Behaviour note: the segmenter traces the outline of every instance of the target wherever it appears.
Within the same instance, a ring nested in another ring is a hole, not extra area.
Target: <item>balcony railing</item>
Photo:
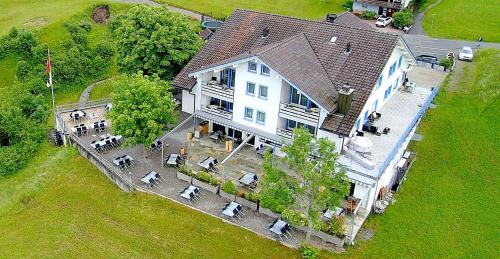
[[[279,116],[283,118],[288,119],[307,124],[312,126],[316,126],[319,120],[320,113],[318,108],[314,108],[308,109],[304,107],[292,104],[280,103],[280,107]]]
[[[224,100],[228,101],[233,102],[234,96],[234,91],[233,89],[221,84],[216,81],[209,81],[207,82],[202,82],[201,88],[202,90],[202,94]]]
[[[293,137],[293,131],[288,129],[280,128],[278,128],[276,134],[278,136],[288,139],[292,139]]]
[[[201,110],[210,114],[221,117],[227,119],[232,120],[233,114],[232,112],[228,111],[226,111],[224,107],[219,106],[215,105],[210,105],[206,106],[202,106]]]

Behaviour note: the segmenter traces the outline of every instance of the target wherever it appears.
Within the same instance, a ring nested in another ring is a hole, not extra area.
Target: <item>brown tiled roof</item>
[[[338,16],[334,23],[305,20],[277,15],[237,9],[211,38],[203,48],[174,79],[173,85],[177,87],[190,90],[195,84],[197,80],[188,77],[189,73],[208,67],[252,56],[257,56],[292,83],[298,87],[326,109],[330,111],[334,111],[338,88],[347,83],[354,88],[354,99],[350,111],[344,117],[331,116],[327,117],[322,125],[323,129],[342,134],[348,134],[352,128],[381,72],[392,52],[398,39],[398,35],[377,32],[365,23],[354,22],[354,18],[360,20],[351,14],[342,14]],[[261,38],[262,30],[267,27],[270,31],[268,38]],[[347,54],[346,47],[349,42],[353,50]],[[338,38],[334,44],[329,41],[334,36]]]
[[[365,29],[369,30],[373,30],[375,29],[371,26],[365,21],[361,19],[352,13],[347,11],[337,15],[337,17],[334,22],[334,24],[343,25],[351,27]]]
[[[213,34],[213,32],[209,29],[207,28],[199,32],[199,36],[204,40],[208,40]]]
[[[402,6],[401,3],[392,3],[387,1],[381,0],[354,0],[354,2],[357,2],[370,4],[379,6],[387,8],[400,9],[401,9]]]

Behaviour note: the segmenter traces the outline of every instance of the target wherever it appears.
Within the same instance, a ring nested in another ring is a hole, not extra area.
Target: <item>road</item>
[[[453,51],[457,54],[459,49],[464,46],[470,46],[474,51],[478,49],[478,43],[469,41],[432,38],[424,35],[416,35],[406,34],[402,36],[415,56],[424,55],[422,54],[437,56],[435,57],[441,58],[445,57],[448,52]],[[500,43],[486,43],[482,42],[480,48],[492,47],[493,48],[500,48]]]

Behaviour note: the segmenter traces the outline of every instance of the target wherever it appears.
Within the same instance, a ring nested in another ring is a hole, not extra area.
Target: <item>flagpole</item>
[[[54,90],[52,80],[51,63],[50,65],[51,60],[50,59],[50,49],[48,49],[48,63],[50,67],[49,68],[49,76],[48,83],[50,84],[51,90],[52,103],[53,107],[55,122],[55,126],[57,129],[57,121],[56,114],[55,103]]]

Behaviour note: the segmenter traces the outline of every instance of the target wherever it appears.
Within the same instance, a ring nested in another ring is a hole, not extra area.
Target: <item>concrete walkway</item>
[[[91,92],[94,87],[95,86],[111,79],[112,78],[110,78],[95,82],[87,87],[82,93],[79,100],[79,108],[82,108],[86,106],[89,101],[89,97]]]

